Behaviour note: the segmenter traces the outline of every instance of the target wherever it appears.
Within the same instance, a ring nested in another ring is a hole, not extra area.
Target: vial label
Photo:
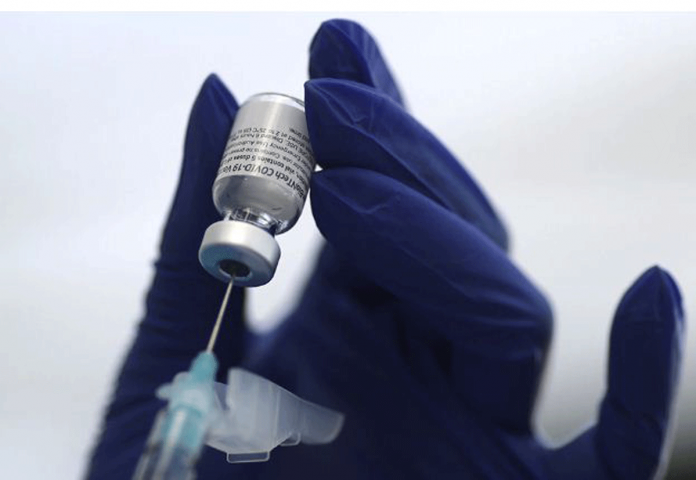
[[[309,140],[304,112],[298,108],[284,103],[264,100],[246,102],[238,112],[223,155],[217,175],[218,179],[233,176],[258,176],[281,184],[289,189],[303,201],[307,195],[310,177],[315,167],[315,162]]]

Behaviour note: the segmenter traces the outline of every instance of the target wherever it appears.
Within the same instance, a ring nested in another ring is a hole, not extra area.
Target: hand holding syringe
[[[302,102],[281,95],[263,94],[254,98],[239,110],[214,187],[215,202],[225,219],[212,225],[204,236],[199,255],[202,264],[212,275],[229,282],[206,349],[195,357],[188,372],[180,372],[171,383],[158,388],[157,396],[169,403],[159,413],[135,472],[134,480],[190,480],[195,478],[195,466],[205,443],[227,453],[229,462],[263,461],[268,459],[272,449],[279,445],[295,445],[301,441],[318,444],[331,442],[339,434],[343,421],[341,414],[307,402],[263,378],[238,368],[229,370],[228,386],[215,383],[218,366],[213,349],[234,283],[252,287],[268,282],[273,276],[280,254],[274,235],[290,228],[299,216],[307,193],[308,177],[315,165],[307,140]],[[235,147],[249,127],[275,133],[264,143],[269,150],[276,147],[273,135],[284,140],[277,144],[295,145],[303,160],[304,170],[285,169],[283,176],[267,176],[272,169],[264,163],[274,155],[265,157],[261,148],[254,156],[234,156]],[[228,168],[230,163],[242,168]],[[289,178],[288,172],[293,172],[294,178]]]
[[[212,351],[234,282],[233,278],[228,284],[207,348],[196,356],[188,372],[179,373],[173,384],[160,387],[158,396],[169,399],[168,405],[159,412],[134,476],[134,480],[185,480],[195,477],[194,468],[203,446],[210,423],[215,414],[215,395],[213,386],[218,367],[217,361]]]

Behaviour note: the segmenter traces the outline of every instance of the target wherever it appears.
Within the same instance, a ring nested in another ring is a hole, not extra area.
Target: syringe
[[[136,469],[133,480],[195,480],[195,466],[203,446],[215,406],[214,382],[219,364],[212,352],[233,286],[234,278],[232,273],[213,329],[206,350],[199,353],[193,361],[189,370],[178,375],[173,384],[160,389],[159,396],[168,398],[168,405],[159,412],[143,453]]]

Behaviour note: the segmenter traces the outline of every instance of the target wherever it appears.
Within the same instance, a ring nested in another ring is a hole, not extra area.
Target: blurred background
[[[514,258],[551,298],[557,319],[553,349],[536,423],[550,443],[564,442],[594,421],[604,386],[608,335],[613,312],[624,289],[647,267],[658,263],[672,272],[682,287],[687,311],[694,312],[696,289],[696,18],[693,14],[262,14],[218,13],[210,14],[0,14],[0,207],[2,214],[0,314],[3,328],[0,334],[0,462],[8,477],[73,479],[81,476],[118,368],[142,314],[145,291],[152,276],[159,235],[177,182],[188,111],[206,74],[217,72],[240,101],[257,92],[272,90],[302,96],[310,40],[322,20],[339,16],[360,21],[376,36],[405,93],[410,110],[454,151],[494,200],[512,232]],[[295,303],[321,240],[308,207],[297,228],[279,238],[284,254],[274,282],[251,293],[248,312],[256,329],[272,328]],[[696,477],[696,328],[689,326],[669,479]]]

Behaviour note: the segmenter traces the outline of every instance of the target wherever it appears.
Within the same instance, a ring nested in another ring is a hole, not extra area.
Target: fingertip
[[[683,298],[679,286],[674,278],[667,270],[660,267],[665,281],[668,286],[670,290],[671,294],[675,301],[675,305],[679,308],[679,314],[680,320],[684,321]]]
[[[657,265],[654,265],[641,274],[624,295],[617,309],[615,323],[657,322],[682,321],[683,317],[682,298],[678,286],[668,271]]]
[[[189,134],[192,128],[201,127],[208,127],[226,130],[225,134],[229,132],[229,128],[238,108],[238,105],[232,94],[221,79],[215,73],[211,73],[206,78],[202,84],[194,103],[189,120]]]
[[[199,168],[200,163],[206,164],[208,170],[217,168],[220,159],[219,156],[224,148],[233,120],[238,108],[237,103],[230,91],[215,73],[211,73],[205,79],[197,95],[190,113],[185,144],[185,162],[195,168]]]
[[[354,21],[343,19],[332,19],[322,23],[310,44],[310,59],[309,68],[310,78],[335,78],[356,81],[377,89],[402,105],[403,100],[395,80],[375,40],[366,29]]]
[[[222,100],[223,105],[227,107],[230,106],[236,106],[236,102],[230,91],[222,80],[217,74],[213,72],[206,77],[201,86],[199,93],[198,98],[205,98],[205,95],[210,94],[216,96],[212,98]]]
[[[201,89],[204,90],[212,88],[222,88],[228,90],[220,78],[216,73],[212,72],[206,77],[203,83]]]
[[[674,280],[666,270],[658,266],[653,266],[641,274],[624,295],[617,309],[611,333],[609,360],[608,390],[602,405],[597,432],[597,445],[607,465],[620,478],[651,478],[660,463],[681,368],[683,333],[683,314],[681,306],[681,296]]]
[[[653,266],[640,275],[624,295],[617,309],[612,327],[610,342],[609,387],[608,395],[634,410],[660,416],[665,416],[670,408],[680,369],[683,338],[683,313],[680,294],[674,280],[666,270],[658,266]]]
[[[211,198],[211,190],[217,171],[238,106],[233,96],[218,76],[212,73],[204,80],[197,95],[190,112],[184,145],[184,157],[176,193],[162,239],[161,248],[162,257],[167,260],[196,266],[196,255],[203,232],[208,225],[217,219],[218,215]]]

